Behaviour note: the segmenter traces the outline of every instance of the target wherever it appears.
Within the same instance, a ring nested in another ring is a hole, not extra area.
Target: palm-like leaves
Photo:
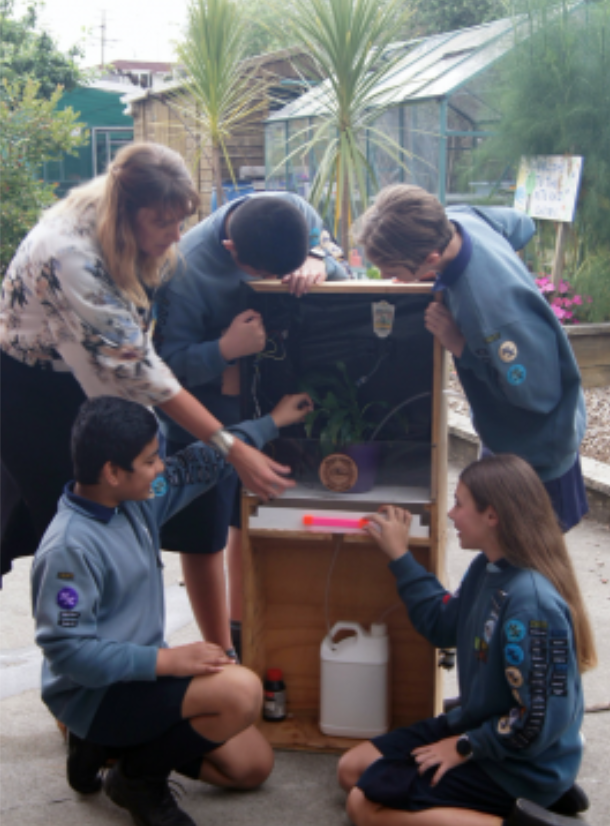
[[[366,156],[365,135],[403,166],[406,151],[374,125],[383,112],[393,104],[391,77],[403,55],[401,51],[387,49],[397,32],[404,24],[410,13],[403,0],[388,0],[384,3],[374,0],[310,0],[289,8],[288,17],[296,39],[318,66],[320,73],[327,79],[318,91],[321,113],[310,136],[305,129],[293,137],[296,147],[291,150],[289,157],[311,151],[317,146],[325,146],[313,183],[310,198],[312,204],[325,212],[336,184],[335,230],[341,217],[341,244],[347,249],[350,216],[358,214],[366,205],[366,181],[367,173],[376,188],[375,174]]]
[[[333,368],[326,372],[318,372],[310,373],[299,382],[299,389],[309,394],[317,407],[305,419],[305,428],[308,438],[312,437],[316,423],[322,426],[319,433],[319,440],[324,450],[364,441],[374,429],[376,422],[368,412],[373,405],[387,406],[385,402],[371,402],[362,406],[359,400],[356,386],[349,376],[345,363],[337,361]]]
[[[191,0],[188,7],[188,23],[185,41],[177,47],[178,58],[184,67],[188,79],[182,92],[177,93],[175,102],[186,116],[193,119],[212,148],[212,166],[218,201],[222,203],[220,160],[223,155],[232,177],[234,177],[227,146],[228,141],[236,129],[245,127],[266,108],[267,81],[256,72],[256,67],[244,62],[247,44],[244,18],[236,4],[230,0]]]

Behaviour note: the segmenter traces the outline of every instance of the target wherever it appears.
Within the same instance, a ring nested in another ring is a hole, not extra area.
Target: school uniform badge
[[[75,608],[79,601],[79,597],[78,593],[75,589],[68,587],[62,589],[58,592],[56,600],[59,607],[66,610],[71,610]]]
[[[501,344],[498,349],[498,355],[502,361],[508,363],[514,361],[518,354],[518,349],[515,343],[511,341],[506,341]]]

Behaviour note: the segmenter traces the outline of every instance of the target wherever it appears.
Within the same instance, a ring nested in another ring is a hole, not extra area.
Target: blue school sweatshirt
[[[574,465],[586,425],[586,411],[579,370],[567,336],[550,306],[539,292],[533,278],[515,252],[526,244],[536,231],[532,220],[516,210],[507,208],[451,207],[446,212],[462,234],[462,248],[457,257],[438,277],[436,287],[444,289],[444,300],[467,342],[461,357],[453,359],[472,411],[475,426],[486,446],[495,453],[508,452],[517,454],[530,463],[544,482],[560,477]]]
[[[182,508],[235,470],[202,442],[195,443],[166,460],[165,470],[153,483],[154,498],[144,501],[126,501],[115,509],[99,505],[66,491],[59,501],[58,512],[45,533],[34,558],[31,576],[33,614],[36,621],[36,641],[43,651],[42,698],[54,716],[78,736],[84,739],[106,692],[117,681],[156,681],[157,650],[164,645],[165,609],[159,534],[161,525]],[[279,433],[270,415],[254,422],[244,422],[231,430],[259,447]]]
[[[451,594],[409,552],[389,565],[397,580],[397,588],[416,630],[437,647],[456,647],[461,706],[449,711],[448,722],[455,734],[468,733],[473,749],[472,757],[490,777],[515,798],[524,797],[546,807],[555,801],[574,784],[582,758],[581,727],[584,713],[583,690],[575,653],[571,610],[550,582],[538,572],[513,566],[504,560],[490,564],[482,553],[476,556],[456,593]]]

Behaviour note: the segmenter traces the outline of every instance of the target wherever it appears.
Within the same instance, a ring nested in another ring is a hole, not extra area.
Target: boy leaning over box
[[[32,572],[32,592],[37,644],[43,649],[42,698],[51,711],[70,731],[68,779],[73,788],[85,794],[101,788],[99,770],[112,755],[120,758],[104,778],[105,791],[114,803],[128,810],[138,826],[193,826],[193,820],[177,806],[167,782],[171,770],[223,787],[251,789],[264,781],[273,767],[272,749],[254,726],[263,700],[260,682],[252,672],[235,664],[218,645],[200,642],[169,648],[163,639],[165,613],[159,535],[162,523],[234,470],[210,448],[198,441],[164,462],[160,459],[155,416],[146,408],[121,398],[101,396],[84,403],[72,431],[72,453],[76,481],[66,486],[56,514],[36,552]],[[269,416],[233,427],[234,435],[259,447],[277,435],[277,428],[301,420],[312,406],[308,396],[286,396]]]

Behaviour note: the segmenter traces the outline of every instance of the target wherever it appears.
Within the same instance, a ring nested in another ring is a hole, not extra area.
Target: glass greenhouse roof
[[[422,39],[395,44],[389,48],[403,50],[405,54],[393,73],[375,90],[375,97],[380,105],[416,102],[432,99],[438,100],[446,98],[511,49],[515,42],[514,19],[502,19],[476,27],[435,35]],[[315,117],[324,112],[328,81],[326,81],[271,115],[267,120],[267,124],[296,118]]]

